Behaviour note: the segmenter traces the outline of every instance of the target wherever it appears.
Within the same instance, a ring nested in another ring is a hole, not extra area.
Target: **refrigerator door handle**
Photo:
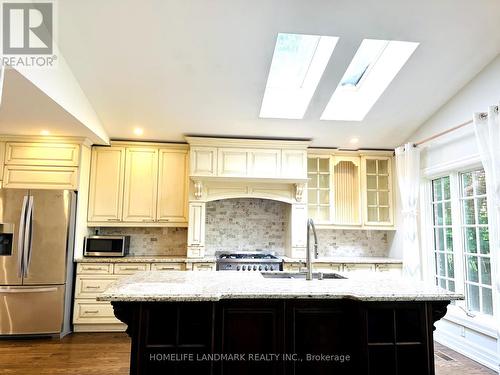
[[[18,247],[18,277],[22,277],[23,273],[23,265],[24,261],[23,261],[25,237],[25,225],[27,205],[28,200],[28,196],[24,196],[23,201],[21,213],[19,226]]]
[[[57,287],[51,287],[31,288],[4,288],[0,287],[0,294],[5,293],[40,293],[53,292],[57,291]]]
[[[26,220],[24,238],[24,245],[23,264],[24,262],[23,269],[23,276],[26,277],[28,276],[28,272],[29,266],[31,259],[32,242],[33,234],[32,236],[33,224],[33,215],[34,201],[33,196],[30,195],[28,199],[28,204],[26,216]]]

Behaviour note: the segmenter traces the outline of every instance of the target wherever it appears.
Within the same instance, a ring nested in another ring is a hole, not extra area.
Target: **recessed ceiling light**
[[[357,144],[359,142],[359,138],[355,137],[351,138],[349,142],[352,144]]]
[[[260,113],[260,118],[271,118],[302,119],[334,49],[338,41],[338,37],[312,35],[279,33],[277,38]]]
[[[321,116],[321,120],[362,121],[373,106],[418,46],[420,43],[412,42],[364,39]]]
[[[143,135],[143,129],[141,128],[134,128],[133,133],[134,131],[134,134],[139,136]]]
[[[40,135],[46,136],[50,135],[50,131],[46,130],[41,130],[40,133]]]

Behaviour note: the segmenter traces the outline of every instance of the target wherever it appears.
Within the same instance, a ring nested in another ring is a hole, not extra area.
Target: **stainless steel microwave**
[[[120,236],[98,235],[93,236],[89,236],[85,237],[84,248],[84,256],[93,257],[122,257],[127,255],[129,251],[130,236]]]

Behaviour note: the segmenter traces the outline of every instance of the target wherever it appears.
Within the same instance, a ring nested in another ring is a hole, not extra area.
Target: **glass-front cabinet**
[[[310,156],[308,159],[308,189],[307,193],[308,199],[308,216],[313,219],[317,223],[330,223],[332,218],[331,179],[331,165],[330,156]]]
[[[362,156],[363,178],[363,192],[365,205],[364,224],[368,226],[381,226],[393,225],[393,211],[392,196],[393,192],[392,185],[392,172],[391,157],[367,156]]]
[[[317,154],[310,152],[308,159],[308,184],[307,189],[308,215],[317,223],[341,228],[375,228],[382,227],[386,229],[393,226],[393,209],[392,156],[387,152],[380,152],[372,155],[361,152],[354,152],[322,149]]]

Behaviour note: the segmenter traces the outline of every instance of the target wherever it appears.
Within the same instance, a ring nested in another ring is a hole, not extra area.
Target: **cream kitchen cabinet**
[[[131,147],[126,149],[125,176],[123,202],[123,222],[140,222],[151,223],[156,220],[156,209],[158,182],[158,149],[146,147]]]
[[[364,207],[364,225],[369,226],[393,226],[393,192],[392,181],[393,177],[392,172],[392,157],[388,156],[371,156],[367,155],[362,157],[362,184]]]
[[[190,174],[194,176],[217,176],[217,148],[213,147],[190,147]]]
[[[188,191],[187,182],[188,154],[187,147],[183,145],[170,145],[126,142],[128,143],[115,142],[111,147],[93,147],[88,214],[88,226],[187,226],[187,199]]]
[[[5,152],[5,165],[56,166],[77,167],[79,163],[79,144],[38,142],[7,142]]]
[[[156,213],[157,222],[183,223],[187,222],[187,208],[188,194],[187,173],[188,153],[184,150],[159,149],[159,166],[158,189],[158,195]]]
[[[122,215],[123,192],[125,165],[125,147],[93,147],[92,153],[88,213],[88,222],[116,222],[121,221]]]

